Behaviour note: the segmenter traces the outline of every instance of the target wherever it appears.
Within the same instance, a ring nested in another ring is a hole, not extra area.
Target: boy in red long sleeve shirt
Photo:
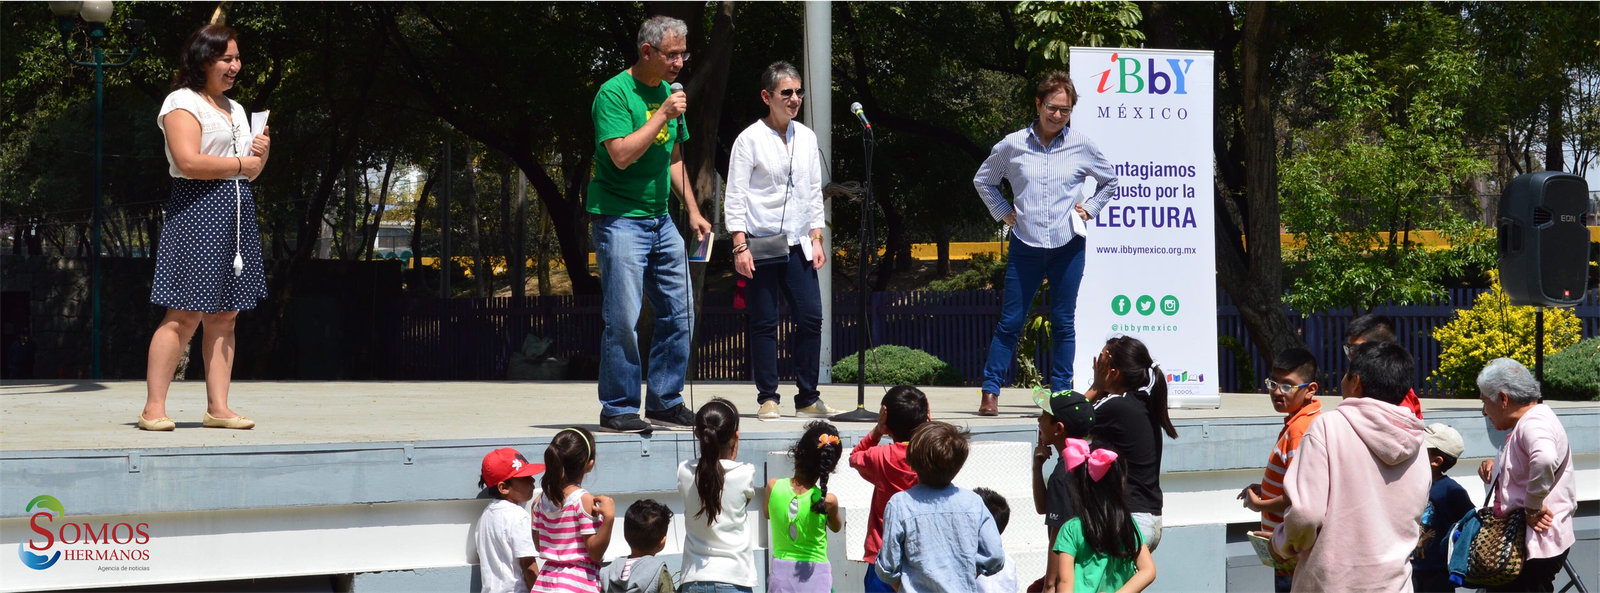
[[[890,389],[883,398],[878,422],[870,433],[859,442],[850,454],[850,466],[875,487],[869,514],[864,561],[870,565],[874,563],[881,548],[884,510],[891,496],[917,484],[917,475],[906,461],[907,443],[917,427],[931,419],[926,395],[915,387],[901,385]],[[868,569],[864,580],[865,592],[892,592],[893,588],[877,578],[875,571]],[[892,436],[893,442],[885,446],[878,443],[884,435]]]

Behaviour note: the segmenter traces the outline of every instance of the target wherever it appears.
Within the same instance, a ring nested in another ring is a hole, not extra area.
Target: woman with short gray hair
[[[1538,383],[1522,364],[1510,358],[1498,358],[1486,365],[1477,378],[1484,415],[1496,430],[1510,431],[1499,454],[1494,460],[1484,460],[1479,469],[1480,478],[1490,486],[1494,512],[1499,516],[1522,511],[1527,527],[1526,534],[1527,556],[1517,579],[1505,585],[1489,587],[1487,591],[1553,591],[1554,576],[1559,573],[1574,542],[1573,517],[1576,505],[1576,489],[1570,466],[1572,456],[1569,441],[1558,417],[1541,399]]]
[[[795,120],[806,93],[799,72],[786,61],[770,63],[762,77],[761,100],[769,107],[769,113],[743,130],[732,145],[724,205],[726,227],[730,233],[735,269],[747,291],[752,375],[758,391],[759,420],[780,419],[777,338],[780,299],[787,299],[796,328],[789,336],[798,392],[794,402],[797,418],[825,418],[841,412],[822,402],[818,388],[822,316],[822,303],[817,273],[826,261],[821,163],[815,132]]]

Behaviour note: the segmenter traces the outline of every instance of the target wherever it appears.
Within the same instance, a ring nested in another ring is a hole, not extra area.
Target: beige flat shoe
[[[245,429],[252,429],[255,425],[254,421],[242,416],[224,419],[211,416],[208,411],[203,416],[202,426],[210,428]]]
[[[149,431],[173,431],[175,428],[175,422],[170,419],[165,417],[152,420],[146,420],[141,414],[138,419],[137,425],[139,429]]]

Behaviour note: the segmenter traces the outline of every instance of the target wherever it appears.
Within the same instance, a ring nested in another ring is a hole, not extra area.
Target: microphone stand
[[[872,180],[874,141],[872,128],[869,123],[864,129],[863,135],[865,170],[859,238],[858,269],[858,307],[859,319],[857,331],[858,352],[858,407],[854,410],[835,415],[830,419],[836,422],[877,422],[879,413],[865,409],[865,373],[867,352],[871,346],[869,310],[870,293],[867,286],[868,262],[875,242],[872,237],[874,211]]]

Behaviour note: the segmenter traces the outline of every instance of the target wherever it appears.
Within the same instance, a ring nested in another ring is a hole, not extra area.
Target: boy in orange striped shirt
[[[1263,481],[1246,487],[1239,496],[1246,508],[1261,513],[1262,519],[1260,535],[1269,538],[1281,522],[1291,503],[1284,495],[1283,479],[1312,420],[1321,412],[1321,405],[1315,398],[1319,386],[1315,381],[1318,370],[1314,357],[1305,349],[1289,349],[1280,353],[1273,362],[1270,379],[1264,382],[1275,411],[1286,414],[1285,423],[1270,454]],[[1274,570],[1274,590],[1280,593],[1289,591],[1292,581],[1292,571]]]

